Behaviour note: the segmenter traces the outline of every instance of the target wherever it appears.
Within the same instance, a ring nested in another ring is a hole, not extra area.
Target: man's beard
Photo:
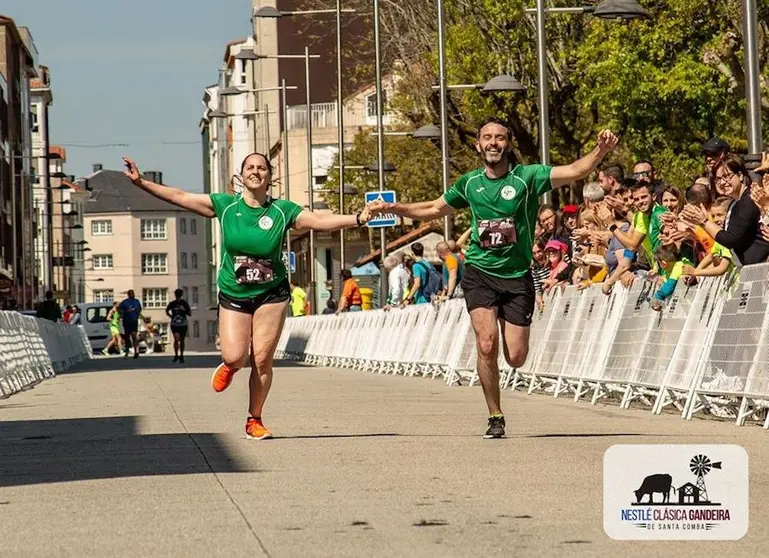
[[[484,163],[493,166],[505,161],[508,155],[508,153],[504,151],[500,151],[499,153],[490,153],[485,150],[482,152],[482,156]]]

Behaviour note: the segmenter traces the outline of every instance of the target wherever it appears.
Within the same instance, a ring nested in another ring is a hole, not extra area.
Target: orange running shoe
[[[245,428],[246,432],[246,437],[249,439],[260,440],[272,438],[272,432],[263,425],[262,418],[248,417]]]
[[[215,392],[222,392],[230,385],[237,369],[233,369],[231,368],[223,362],[217,366],[212,377],[212,387]]]

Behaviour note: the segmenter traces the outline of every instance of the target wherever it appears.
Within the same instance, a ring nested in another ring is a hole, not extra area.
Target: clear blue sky
[[[39,53],[39,62],[51,69],[54,103],[51,109],[51,142],[66,146],[68,158],[65,171],[78,177],[91,173],[92,163],[100,163],[109,169],[120,169],[122,154],[134,157],[142,170],[158,170],[164,172],[164,182],[198,191],[202,189],[202,151],[198,125],[204,108],[201,102],[204,87],[216,82],[226,42],[249,35],[250,0],[191,1],[187,0],[4,0],[0,12],[30,29]],[[128,143],[127,147],[77,148],[73,144],[90,145]],[[190,142],[186,144],[169,145],[163,142]]]

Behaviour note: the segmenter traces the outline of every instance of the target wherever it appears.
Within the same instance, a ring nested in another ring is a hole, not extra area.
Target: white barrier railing
[[[56,323],[12,312],[1,311],[0,316],[0,399],[37,383],[82,361],[92,357],[91,346],[82,327]]]
[[[629,290],[617,285],[610,297],[602,294],[598,285],[582,291],[569,287],[548,297],[544,310],[534,313],[528,359],[520,369],[511,370],[500,353],[501,385],[505,388],[547,392],[558,398],[567,394],[577,401],[586,399],[595,404],[604,398],[616,398],[624,409],[640,402],[657,414],[672,405],[687,419],[702,411],[735,419],[740,426],[748,419],[762,419],[769,405],[769,263],[743,267],[737,275],[703,279],[692,288],[681,282],[660,313],[648,305],[653,292],[651,283],[638,280]],[[399,310],[352,313],[339,316],[311,316],[287,320],[275,356],[325,366],[349,367],[381,373],[443,377],[449,385],[466,380],[471,386],[477,381],[475,340],[464,301],[453,300],[439,306],[421,305]],[[769,414],[763,426],[769,428]]]

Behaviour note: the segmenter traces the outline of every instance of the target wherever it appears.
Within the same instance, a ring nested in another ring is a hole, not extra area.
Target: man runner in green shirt
[[[597,147],[584,157],[569,165],[553,167],[545,165],[520,165],[515,162],[511,146],[512,134],[504,122],[492,117],[481,125],[475,147],[482,158],[483,167],[461,176],[443,196],[433,201],[410,204],[377,202],[368,206],[372,213],[391,213],[421,221],[437,219],[469,206],[472,213],[472,229],[470,245],[466,253],[466,271],[461,284],[476,337],[477,351],[477,368],[490,415],[485,438],[500,438],[505,436],[505,422],[500,405],[498,357],[500,330],[505,358],[509,365],[515,368],[522,366],[528,354],[529,329],[535,304],[535,291],[530,268],[539,197],[550,190],[586,178],[618,143],[617,137],[607,129],[599,134]]]

